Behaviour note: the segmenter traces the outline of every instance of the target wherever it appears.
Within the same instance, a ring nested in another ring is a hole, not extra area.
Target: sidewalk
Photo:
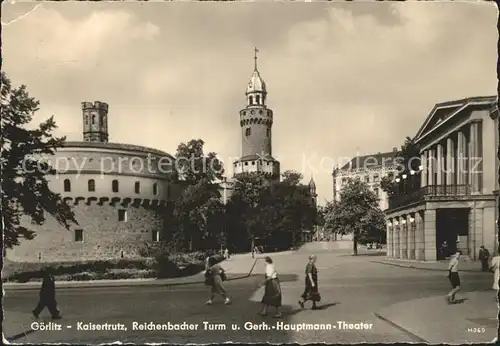
[[[199,273],[191,276],[174,278],[162,279],[151,278],[145,279],[130,279],[108,280],[69,281],[55,281],[58,288],[94,288],[124,286],[174,286],[204,283],[204,272]],[[228,280],[235,280],[249,277],[256,269],[260,272],[264,271],[260,267],[258,263],[263,261],[267,254],[259,254],[253,260],[251,254],[237,254],[219,264],[226,270]],[[36,282],[18,283],[12,283],[8,282],[3,284],[5,291],[14,290],[36,290],[40,289],[41,282]],[[291,250],[279,253],[275,253],[271,256],[276,256],[291,253]]]
[[[382,264],[389,265],[406,268],[419,269],[425,270],[444,271],[448,270],[449,261],[438,261],[428,262],[411,260],[407,260],[395,259],[386,257],[378,259],[374,260],[371,260],[371,262]],[[479,261],[467,260],[460,260],[459,271],[464,272],[480,272],[481,265]]]
[[[450,305],[445,300],[444,296],[424,298],[399,303],[388,306],[375,314],[380,318],[398,328],[413,334],[424,342],[435,344],[445,343],[450,344],[479,343],[489,343],[496,337],[498,323],[497,319],[498,307],[495,301],[495,294],[493,290],[485,292],[467,292],[457,295],[457,299],[466,299],[463,303]]]
[[[34,317],[30,314],[21,312],[4,311],[4,320],[2,324],[2,329],[3,335],[7,340],[11,340],[17,343],[29,342],[29,335],[35,331],[31,329],[30,324],[35,321]]]

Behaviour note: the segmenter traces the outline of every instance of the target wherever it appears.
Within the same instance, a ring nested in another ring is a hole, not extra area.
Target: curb
[[[432,268],[424,268],[411,265],[405,265],[397,263],[390,263],[388,262],[371,260],[370,262],[387,265],[390,266],[394,266],[404,268],[433,271],[439,271],[444,272],[442,271],[447,271],[446,269]],[[477,270],[463,269],[458,270],[461,272],[479,273],[483,273],[481,271]]]
[[[413,333],[390,320],[377,313],[372,313],[378,318],[383,321],[387,323],[393,327],[407,334],[412,338],[417,341],[417,342],[427,344],[431,344],[426,340]]]
[[[150,280],[142,282],[136,281],[135,283],[123,281],[119,282],[111,282],[100,284],[98,280],[90,280],[88,281],[75,281],[75,283],[67,286],[57,286],[57,289],[78,289],[87,288],[94,289],[98,288],[121,287],[136,287],[153,286],[170,287],[190,285],[200,284],[204,284],[204,280],[181,282],[172,282],[160,283],[155,280]],[[38,291],[40,289],[39,285],[13,286],[10,287],[4,283],[3,287],[6,292],[11,291],[25,291],[34,290]],[[232,277],[228,277],[227,281],[232,281],[239,280],[250,277],[258,260],[262,260],[264,258],[256,258],[248,274],[241,275]]]

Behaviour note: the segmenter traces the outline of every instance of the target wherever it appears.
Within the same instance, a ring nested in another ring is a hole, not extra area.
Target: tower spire
[[[257,54],[259,51],[257,47],[254,47],[254,71],[258,71],[257,66]]]

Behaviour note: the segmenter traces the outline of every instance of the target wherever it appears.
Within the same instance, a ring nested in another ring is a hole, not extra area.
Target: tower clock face
[[[252,110],[251,113],[252,115],[255,114],[255,110]]]

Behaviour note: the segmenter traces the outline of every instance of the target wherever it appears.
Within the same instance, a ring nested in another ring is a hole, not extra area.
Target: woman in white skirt
[[[500,250],[498,254],[494,257],[492,259],[490,270],[494,271],[494,277],[493,288],[496,292],[496,296],[497,302],[499,298],[500,300],[499,294],[499,290],[500,290],[499,286],[500,276]]]

